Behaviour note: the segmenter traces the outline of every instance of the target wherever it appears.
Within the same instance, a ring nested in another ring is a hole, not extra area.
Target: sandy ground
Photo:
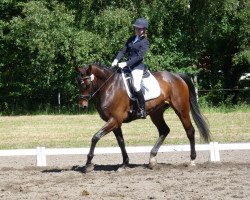
[[[210,200],[250,199],[250,151],[220,151],[221,162],[217,163],[213,163],[209,162],[209,152],[197,152],[196,166],[189,166],[189,152],[163,153],[157,155],[158,166],[154,171],[147,168],[149,154],[129,154],[130,158],[130,167],[121,172],[116,171],[122,160],[121,154],[98,155],[94,157],[95,170],[87,174],[81,173],[81,167],[86,160],[86,156],[47,156],[48,167],[36,167],[36,158],[31,156],[21,157],[0,157],[0,199],[6,200],[39,199],[47,199],[51,200],[66,199],[99,199],[110,200],[124,199],[128,200],[135,199],[143,200],[148,199],[165,199],[196,200],[201,199]]]

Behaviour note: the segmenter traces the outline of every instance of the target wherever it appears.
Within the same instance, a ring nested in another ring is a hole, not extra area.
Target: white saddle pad
[[[150,76],[142,79],[141,88],[144,95],[145,101],[147,101],[156,98],[160,95],[160,87],[158,82],[154,76],[149,71]],[[128,95],[131,100],[135,100],[135,99],[131,93],[128,86],[124,72],[122,72],[123,81],[125,85],[126,89]],[[132,77],[128,77],[126,78],[130,78]]]

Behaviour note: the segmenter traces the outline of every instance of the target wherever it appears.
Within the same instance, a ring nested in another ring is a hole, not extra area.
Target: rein
[[[89,95],[79,95],[79,98],[82,99],[86,99],[90,101],[101,88],[109,81],[112,76],[113,78],[113,76],[119,69],[118,67],[105,81],[94,93],[90,93]],[[90,76],[85,77],[82,79],[89,79],[92,85],[93,88],[93,80],[91,76],[93,75],[93,74]]]

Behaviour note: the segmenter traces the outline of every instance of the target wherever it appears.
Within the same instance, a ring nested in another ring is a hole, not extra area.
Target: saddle
[[[158,82],[148,69],[146,69],[143,74],[142,82],[141,85],[141,89],[144,96],[145,102],[152,99],[157,98],[160,94],[160,87]],[[136,112],[135,108],[137,104],[135,93],[133,85],[133,80],[132,75],[130,69],[123,69],[122,68],[121,73],[126,90],[129,97],[131,101],[130,102],[130,109],[127,121],[128,122],[132,120]]]
[[[147,101],[156,98],[160,95],[160,87],[158,82],[148,69],[144,70],[141,86],[141,89],[144,96],[145,101]],[[121,72],[126,90],[129,97],[132,101],[134,101],[136,100],[135,95],[133,84],[133,80],[132,75],[130,69],[122,69]]]

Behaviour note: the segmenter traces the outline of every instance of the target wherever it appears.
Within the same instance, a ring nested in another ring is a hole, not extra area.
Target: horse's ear
[[[92,65],[89,65],[87,70],[86,71],[86,75],[89,75],[89,77],[92,73]]]

